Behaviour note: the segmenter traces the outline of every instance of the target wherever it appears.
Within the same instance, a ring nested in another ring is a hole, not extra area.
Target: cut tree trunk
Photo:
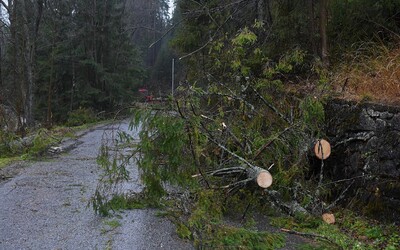
[[[259,187],[263,188],[267,188],[271,186],[273,181],[272,174],[271,176],[270,172],[262,168],[256,166],[248,167],[244,167],[240,166],[238,167],[224,168],[213,171],[207,173],[207,175],[212,176],[218,177],[229,176],[239,176],[245,174],[247,178],[231,184],[222,187],[225,188],[236,188],[241,186],[245,186],[247,184],[251,182],[255,182]],[[200,173],[192,176],[197,177],[201,176]]]
[[[209,173],[208,174],[212,176],[223,176],[230,175],[230,176],[239,174],[240,175],[246,173],[248,179],[246,179],[224,186],[224,188],[229,188],[234,189],[243,186],[252,181],[255,181],[259,187],[263,188],[267,188],[272,185],[272,176],[268,171],[253,164],[248,161],[242,157],[231,151],[221,144],[210,137],[207,138],[220,148],[234,157],[247,166],[248,167],[238,166],[240,167],[225,168],[216,170]],[[273,163],[269,169],[274,165]]]
[[[247,170],[246,171],[249,178],[250,179],[255,180],[255,181],[259,187],[263,188],[267,188],[271,186],[273,181],[272,175],[266,170],[262,168],[255,166],[256,167],[247,168]]]

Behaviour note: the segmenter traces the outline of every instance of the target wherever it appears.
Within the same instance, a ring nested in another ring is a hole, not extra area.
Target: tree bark
[[[247,168],[246,172],[249,179],[253,179],[259,187],[263,188],[267,188],[271,186],[273,181],[272,175],[266,170],[262,168],[255,166],[251,168]]]
[[[246,175],[246,178],[237,182],[224,186],[222,188],[234,188],[244,186],[249,183],[253,182],[261,188],[267,188],[271,186],[273,181],[273,177],[267,170],[257,166],[253,166],[249,167],[240,166],[236,167],[224,168],[220,169],[206,173],[207,175],[217,177],[221,177],[228,176],[232,177],[236,176],[240,176],[244,174]],[[202,176],[201,174],[196,174],[191,177],[197,177]]]
[[[327,33],[327,26],[328,16],[327,12],[328,4],[328,0],[321,0],[320,7],[320,26],[321,46],[321,59],[324,66],[327,67],[329,66],[328,42]]]
[[[34,63],[36,51],[36,46],[38,33],[41,19],[42,15],[43,5],[43,0],[37,0],[35,7],[35,25],[32,33],[30,33],[30,28],[28,27],[29,19],[27,12],[29,7],[26,0],[23,0],[21,8],[22,12],[23,28],[23,33],[25,41],[25,47],[23,48],[24,60],[25,67],[24,68],[26,76],[25,93],[23,98],[25,99],[24,106],[25,121],[28,126],[32,126],[34,121],[33,113],[34,99],[34,89],[35,85],[34,72]]]
[[[311,45],[311,48],[313,55],[317,57],[318,55],[318,49],[316,39],[316,34],[315,15],[315,4],[314,0],[307,0],[308,7],[309,25],[309,41]]]
[[[270,4],[270,0],[258,0],[257,3],[257,20],[264,23],[269,27],[272,25],[272,18]]]
[[[47,126],[51,127],[52,125],[52,96],[53,84],[54,64],[55,45],[55,41],[56,31],[54,23],[53,25],[53,29],[54,27],[53,33],[54,31],[52,42],[51,52],[50,63],[50,74],[49,79],[48,88],[47,109]]]
[[[265,0],[258,0],[257,3],[257,17],[258,21],[263,22],[264,22],[265,18]]]

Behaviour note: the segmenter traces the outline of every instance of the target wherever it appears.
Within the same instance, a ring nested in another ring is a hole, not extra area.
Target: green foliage
[[[153,197],[160,197],[164,194],[163,183],[165,182],[173,184],[186,185],[191,185],[191,175],[194,170],[194,165],[192,160],[188,157],[187,144],[188,140],[185,122],[183,119],[172,115],[170,112],[162,113],[142,112],[140,111],[136,113],[135,121],[131,126],[137,126],[141,125],[140,138],[140,142],[138,150],[140,153],[138,165],[142,172],[142,178],[144,183],[147,187],[148,194]]]
[[[284,246],[285,242],[284,237],[280,234],[241,228],[225,225],[223,221],[223,213],[225,209],[221,202],[221,193],[216,191],[208,190],[200,191],[196,194],[196,202],[188,220],[187,225],[183,223],[179,223],[177,226],[177,231],[180,237],[194,240],[195,245],[200,248],[224,249],[229,248],[252,249],[276,249]],[[234,206],[234,203],[231,203],[227,206]]]
[[[301,101],[300,105],[300,109],[302,112],[302,118],[304,122],[305,125],[310,127],[312,129],[310,130],[318,131],[320,126],[324,123],[325,119],[325,114],[323,105],[317,98],[313,97],[307,97]]]
[[[94,194],[90,200],[88,205],[91,205],[94,211],[102,216],[106,216],[110,215],[110,211],[117,211],[123,209],[132,209],[137,204],[136,200],[132,200],[130,196],[129,198],[124,194],[118,193],[118,186],[129,179],[129,173],[126,168],[126,164],[130,161],[120,161],[119,155],[110,153],[110,148],[107,144],[101,145],[99,154],[97,158],[97,163],[99,164],[103,171],[101,178]],[[111,151],[115,153],[117,151]]]
[[[182,223],[180,223],[176,225],[176,231],[179,237],[183,239],[192,239],[192,233],[186,225]]]
[[[322,222],[320,219],[310,215],[299,213],[298,212],[295,216],[291,217],[278,217],[272,218],[271,223],[271,225],[282,228],[293,230],[315,229],[319,227],[320,226]]]
[[[93,123],[97,121],[97,119],[93,111],[94,110],[92,110],[88,108],[84,108],[80,107],[79,109],[72,111],[68,113],[68,119],[66,123],[67,126],[80,126],[80,125]]]
[[[18,158],[16,157],[1,157],[0,160],[0,169],[7,166],[8,165],[13,162],[18,160]]]
[[[242,46],[250,46],[254,44],[257,40],[257,36],[251,31],[246,27],[232,40],[233,45]]]
[[[318,27],[312,27],[320,17],[315,11],[321,6],[317,2],[311,7],[302,1],[271,2],[269,9],[272,20],[259,20],[254,23],[258,13],[250,11],[253,5],[241,5],[237,2],[226,3],[221,9],[221,1],[197,1],[180,0],[177,12],[182,16],[182,25],[178,28],[171,43],[179,52],[184,62],[186,78],[177,90],[172,104],[167,108],[137,112],[131,127],[141,128],[138,146],[138,163],[146,189],[146,196],[153,201],[165,194],[164,184],[176,184],[189,189],[197,184],[201,189],[193,190],[195,205],[187,220],[177,225],[177,231],[181,237],[194,240],[198,247],[221,248],[231,247],[268,248],[257,244],[271,243],[269,236],[249,229],[235,229],[222,225],[226,204],[221,201],[235,191],[242,193],[242,187],[254,191],[250,185],[229,189],[229,185],[243,179],[243,175],[208,177],[207,172],[244,164],[243,158],[251,164],[265,168],[274,164],[270,171],[274,178],[273,190],[281,194],[282,201],[296,201],[308,208],[317,200],[322,205],[323,194],[310,195],[309,191],[316,188],[313,178],[305,177],[310,173],[308,157],[310,142],[323,134],[323,124],[326,120],[321,96],[330,76],[327,68],[316,58],[319,54],[316,41],[319,41]],[[308,232],[320,232],[340,246],[359,248],[358,242],[341,233],[337,227],[324,224],[317,218],[298,214],[293,218],[274,221],[276,226]],[[117,176],[124,175],[120,155],[111,155],[105,150],[101,161],[108,165],[107,171],[115,169],[118,174],[108,179],[111,184],[118,180]],[[372,229],[364,232],[375,239],[382,235],[380,230]],[[104,73],[102,68],[93,63],[85,63],[100,73]],[[214,191],[214,187],[221,188],[227,192]],[[359,1],[348,1],[342,4],[352,4]],[[259,205],[260,200],[254,199],[252,203]],[[334,29],[341,30],[340,25],[335,25]],[[281,241],[273,237],[279,246]],[[332,6],[339,3],[335,0]]]
[[[354,235],[358,238],[364,241],[366,248],[370,249],[374,249],[378,248],[383,249],[397,249],[400,245],[400,231],[397,225],[388,225],[380,224],[376,221],[358,216],[352,212],[348,210],[342,210],[338,215],[338,226],[344,229]]]
[[[102,216],[108,216],[112,215],[112,213],[125,210],[141,209],[150,207],[154,208],[156,207],[160,207],[160,204],[152,199],[148,198],[145,193],[140,193],[135,196],[129,196],[122,194],[112,194],[111,198],[108,201],[105,196],[97,190],[96,190],[95,194],[92,198],[90,202],[94,211],[98,214]]]
[[[61,138],[57,136],[50,131],[44,128],[42,128],[37,131],[32,142],[32,146],[27,150],[27,156],[32,157],[36,157],[42,155],[45,151],[49,149],[49,147],[58,143],[61,141]]]
[[[94,196],[91,201],[93,209],[99,214],[106,215],[111,211],[120,209],[133,208],[137,205],[137,200],[128,199],[123,195],[119,194],[117,188],[119,184],[129,179],[129,173],[126,168],[132,158],[137,156],[138,160],[137,164],[142,174],[141,178],[146,187],[140,199],[142,203],[154,206],[158,205],[160,197],[165,194],[164,183],[184,185],[192,185],[192,181],[190,177],[193,172],[193,166],[188,159],[186,150],[187,136],[184,121],[177,117],[171,116],[170,112],[154,114],[153,112],[141,111],[137,111],[135,117],[130,124],[130,128],[141,126],[142,130],[140,132],[140,143],[137,145],[132,145],[133,141],[133,137],[126,133],[120,133],[115,145],[116,151],[110,151],[110,146],[106,143],[101,146],[97,161],[104,171],[98,187]],[[134,147],[134,151],[130,155],[123,154],[123,149],[127,147]]]
[[[35,94],[36,111],[38,118],[50,122],[49,119],[58,123],[67,121],[65,114],[79,107],[88,108],[98,111],[112,111],[125,104],[130,103],[133,99],[133,95],[145,76],[141,56],[126,29],[126,24],[128,13],[124,8],[123,1],[119,0],[106,1],[102,0],[97,1],[95,5],[80,1],[75,3],[55,0],[50,4],[45,4],[37,41],[36,61],[37,73],[37,86]]]
[[[210,239],[205,241],[202,246],[207,247],[205,248],[222,249],[232,248],[239,249],[264,249],[269,250],[281,248],[285,246],[285,242],[284,238],[282,234],[273,233],[261,231],[250,230],[241,228],[237,228],[228,226],[221,226],[216,228],[212,238],[210,236]]]
[[[16,154],[18,150],[13,144],[18,138],[18,136],[14,133],[6,131],[1,129],[0,132],[0,155],[3,157],[11,156]]]
[[[346,249],[396,249],[399,245],[398,240],[400,236],[400,233],[397,226],[391,225],[379,225],[370,220],[356,216],[355,214],[348,210],[344,210],[334,215],[336,218],[336,224],[332,225],[322,222],[320,218],[316,218],[311,216],[298,215],[294,217],[280,217],[272,218],[272,225],[283,228],[321,236],[326,238],[321,240],[317,246],[313,246],[305,245],[300,247],[300,249],[333,249],[337,248]]]
[[[192,212],[191,216],[188,221],[190,227],[200,231],[208,229],[209,224],[216,224],[221,222],[222,214],[222,205],[220,200],[216,194],[211,190],[207,190],[205,191],[200,191],[198,194],[198,198],[197,202],[195,206],[195,210]]]
[[[68,128],[62,127],[55,127],[50,130],[43,128],[37,130],[32,132],[25,138],[26,142],[24,143],[24,139],[19,138],[16,134],[4,131],[0,131],[0,147],[1,161],[5,164],[9,163],[16,160],[20,156],[24,159],[29,159],[38,157],[43,156],[50,147],[60,143],[63,138],[70,138],[75,136],[72,130]]]
[[[103,222],[106,225],[113,229],[114,229],[121,226],[121,223],[117,220],[113,219],[115,220],[107,220]]]

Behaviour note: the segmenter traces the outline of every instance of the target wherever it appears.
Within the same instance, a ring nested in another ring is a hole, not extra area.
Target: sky
[[[169,17],[172,18],[172,14],[174,10],[175,6],[174,5],[174,0],[168,0],[169,10]]]

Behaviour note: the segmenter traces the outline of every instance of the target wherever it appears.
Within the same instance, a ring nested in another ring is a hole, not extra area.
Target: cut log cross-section
[[[271,186],[273,181],[272,174],[271,176],[270,172],[262,168],[255,166],[253,167],[247,168],[247,174],[249,179],[252,179],[256,181],[257,185],[261,187],[262,188],[267,188]]]
[[[225,168],[212,171],[207,173],[207,175],[212,176],[218,177],[227,176],[237,176],[241,175],[245,173],[247,178],[243,180],[224,186],[224,188],[233,188],[246,185],[248,183],[254,181],[259,187],[263,188],[267,188],[271,186],[273,181],[273,178],[269,171],[257,166],[247,167],[241,166],[236,167]],[[197,177],[201,176],[200,174],[196,174],[191,177]]]
[[[317,140],[316,145],[315,143],[314,150],[315,156],[319,159],[324,160],[328,158],[330,156],[331,152],[331,147],[329,142],[323,139],[319,139],[321,140]]]
[[[246,173],[248,178],[225,186],[223,188],[235,188],[246,184],[252,181],[255,181],[259,187],[263,188],[267,188],[271,186],[273,180],[272,176],[268,170],[259,167],[252,164],[248,161],[242,157],[231,151],[221,144],[216,141],[212,138],[208,136],[208,139],[218,146],[218,147],[231,155],[240,161],[245,165],[247,165],[247,167],[242,166],[236,167],[219,169],[208,173],[209,175],[214,176],[223,176],[241,173]],[[273,163],[269,169],[274,165]],[[199,175],[195,175],[194,177]]]

